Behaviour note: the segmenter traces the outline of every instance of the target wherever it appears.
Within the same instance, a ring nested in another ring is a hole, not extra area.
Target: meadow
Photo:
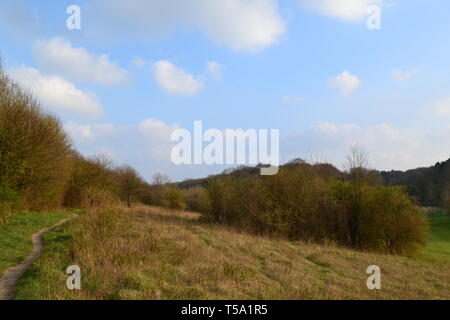
[[[436,237],[448,226],[443,216],[434,216],[434,220],[438,225],[434,226],[430,235],[431,241],[421,256],[408,257],[362,252],[332,245],[321,245],[300,241],[290,241],[247,234],[231,228],[202,222],[197,213],[144,206],[139,206],[132,209],[126,209],[92,212],[45,234],[45,251],[20,280],[16,299],[450,299],[450,266],[446,252],[429,259],[436,250],[445,251],[450,247],[450,243]],[[72,264],[80,265],[82,272],[82,290],[67,290],[65,269]],[[381,266],[382,290],[370,290],[366,288],[367,267],[374,264]]]

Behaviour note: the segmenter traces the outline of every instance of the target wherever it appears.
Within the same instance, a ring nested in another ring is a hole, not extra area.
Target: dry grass
[[[94,213],[84,216],[68,226],[48,233],[45,253],[21,281],[18,293],[18,299],[450,299],[450,267],[404,257],[364,253],[335,247],[270,239],[239,233],[223,227],[204,224],[198,221],[198,214],[150,207],[139,207],[119,212]],[[69,264],[78,264],[82,270],[82,291],[69,291],[65,285],[66,276],[64,270]],[[380,266],[382,271],[382,289],[373,291],[366,288],[367,267],[374,264]]]

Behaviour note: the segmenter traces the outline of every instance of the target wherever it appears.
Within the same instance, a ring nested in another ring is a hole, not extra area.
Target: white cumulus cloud
[[[191,74],[184,70],[176,66],[169,61],[165,60],[161,60],[154,64],[154,75],[155,79],[160,86],[165,89],[168,93],[182,95],[193,95],[199,92],[202,88],[203,84]]]
[[[11,78],[34,94],[43,105],[56,112],[64,111],[90,118],[96,118],[102,115],[103,109],[95,96],[79,89],[75,85],[56,76],[48,76],[41,74],[40,70],[24,66],[9,69],[8,72]]]
[[[200,30],[209,38],[217,44],[227,46],[235,50],[256,51],[267,47],[275,43],[285,31],[285,23],[278,11],[278,4],[276,0],[169,0],[162,1],[155,0],[95,0],[92,7],[96,14],[96,24],[97,32],[110,34],[116,37],[120,34],[124,36],[132,32],[145,39],[150,39],[182,29]]]
[[[123,85],[128,83],[128,72],[118,67],[116,63],[110,61],[108,55],[104,54],[100,55],[96,55],[92,54],[82,47],[77,48],[73,47],[71,43],[61,38],[55,38],[48,40],[40,40],[35,43],[33,47],[33,53],[42,71],[59,75],[71,81],[80,82],[92,82],[107,85]]]
[[[367,8],[373,5],[383,6],[384,0],[298,0],[299,3],[304,7],[327,17],[336,18],[348,21],[356,22],[361,20],[367,16]]]
[[[342,95],[347,96],[354,92],[357,88],[361,86],[362,83],[356,75],[354,75],[347,71],[343,71],[342,73],[333,78],[329,80],[329,85],[332,87],[339,89]]]

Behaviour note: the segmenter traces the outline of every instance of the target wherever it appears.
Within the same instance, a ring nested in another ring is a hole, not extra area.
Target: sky
[[[117,164],[131,164],[149,180],[155,172],[165,173],[175,181],[217,173],[225,169],[223,165],[175,165],[170,158],[172,147],[171,134],[177,127],[192,130],[194,121],[202,121],[205,129],[280,129],[280,157],[283,162],[299,157],[312,161],[328,161],[341,168],[351,147],[356,144],[368,151],[370,167],[382,170],[401,170],[430,165],[450,158],[450,2],[445,0],[173,0],[158,1],[130,0],[52,1],[0,0],[0,53],[4,68],[11,78],[33,92],[44,107],[60,118],[76,149],[85,155],[105,154]],[[67,22],[73,12],[66,13],[71,4],[80,7],[80,29],[68,29]],[[380,7],[380,28],[369,29],[367,9],[372,6]]]

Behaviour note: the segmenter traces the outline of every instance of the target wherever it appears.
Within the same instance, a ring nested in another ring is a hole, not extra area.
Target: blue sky
[[[428,165],[450,158],[450,43],[448,35],[450,30],[450,2],[443,0],[240,0],[221,1],[189,0],[149,1],[137,0],[49,1],[3,1],[0,5],[0,49],[4,66],[11,77],[34,92],[44,106],[60,116],[77,149],[85,154],[108,153],[117,164],[126,162],[136,167],[148,179],[157,171],[165,172],[175,180],[202,176],[221,171],[221,166],[174,166],[170,161],[170,133],[177,127],[191,129],[195,120],[202,120],[206,128],[278,128],[281,133],[281,158],[287,160],[297,157],[328,160],[340,168],[351,145],[359,144],[369,152],[371,166],[378,169],[404,169]],[[73,3],[81,8],[81,30],[68,30],[66,8]],[[377,4],[381,9],[381,30],[368,30],[366,8]]]

